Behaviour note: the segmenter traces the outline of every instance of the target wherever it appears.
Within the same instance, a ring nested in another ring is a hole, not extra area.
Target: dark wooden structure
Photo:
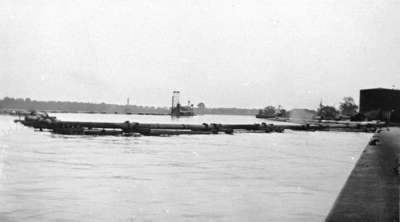
[[[400,90],[380,88],[376,88],[372,89],[366,89],[360,90],[360,113],[364,114],[368,119],[372,119],[388,121],[393,121],[397,122],[400,121],[396,119],[392,119],[392,114],[397,111],[400,111]]]

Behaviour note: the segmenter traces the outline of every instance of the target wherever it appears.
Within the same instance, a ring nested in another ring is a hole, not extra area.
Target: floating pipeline
[[[120,123],[100,122],[88,122],[66,121],[61,121],[46,115],[28,115],[22,120],[15,120],[15,122],[19,122],[26,126],[41,130],[47,130],[57,134],[78,135],[120,135],[129,136],[148,135],[153,136],[170,135],[193,134],[216,134],[221,133],[232,134],[236,132],[265,133],[270,133],[274,132],[281,133],[285,130],[316,131],[340,131],[363,132],[373,132],[383,124],[363,124],[359,123],[355,124],[316,124],[294,125],[278,125],[262,123],[248,124],[220,124],[216,123],[190,124],[169,124],[147,123],[130,122],[128,121]]]

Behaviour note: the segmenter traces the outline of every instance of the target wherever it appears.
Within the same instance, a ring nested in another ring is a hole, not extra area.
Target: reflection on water
[[[358,157],[371,134],[357,133],[323,132],[298,132],[290,131],[280,134],[188,135],[165,137],[122,137],[66,136],[34,131],[13,123],[13,117],[0,116],[0,221],[142,221],[323,221]],[[252,117],[240,116],[213,116],[209,115],[182,119],[171,119],[167,116],[57,114],[58,118],[65,120],[98,121],[119,121],[200,123],[205,122],[232,123],[253,123],[261,121]]]

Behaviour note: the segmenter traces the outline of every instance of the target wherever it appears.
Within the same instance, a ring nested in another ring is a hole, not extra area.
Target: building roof
[[[384,88],[379,87],[379,88],[362,89],[359,91],[395,91],[400,92],[400,90],[396,89],[392,89]]]

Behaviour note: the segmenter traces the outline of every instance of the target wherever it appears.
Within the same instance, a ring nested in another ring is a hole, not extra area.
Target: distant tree
[[[197,104],[197,108],[200,109],[205,109],[206,107],[204,103],[202,102],[201,102]]]
[[[265,115],[269,115],[271,116],[276,114],[277,110],[274,106],[269,106],[265,107],[262,111],[261,109],[259,113]]]
[[[357,113],[358,107],[355,103],[353,98],[351,97],[344,97],[342,103],[340,103],[340,107],[339,107],[341,115],[351,116],[355,115]]]
[[[331,106],[326,106],[320,105],[319,109],[318,110],[318,115],[323,119],[329,120],[336,119],[339,114],[339,112],[335,107]]]

